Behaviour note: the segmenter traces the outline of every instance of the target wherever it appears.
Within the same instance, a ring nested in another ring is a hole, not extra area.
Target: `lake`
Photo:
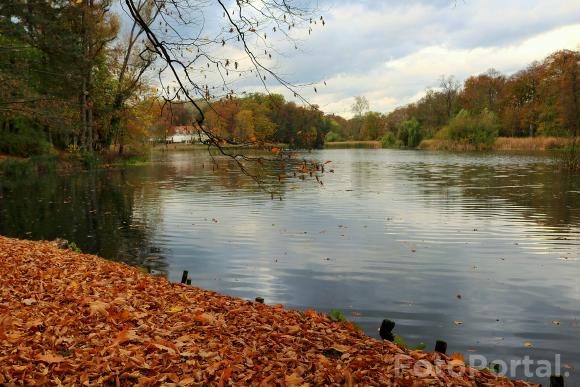
[[[423,341],[431,351],[436,338],[449,343],[449,352],[486,356],[488,360],[534,359],[554,361],[556,353],[572,384],[580,385],[580,174],[559,172],[550,156],[506,154],[463,154],[373,149],[335,149],[311,152],[303,156],[322,161],[330,160],[320,186],[315,180],[271,179],[267,180],[280,194],[272,198],[227,160],[219,159],[217,170],[204,151],[160,153],[151,164],[120,169],[106,169],[61,176],[50,174],[24,180],[4,178],[0,181],[0,234],[27,239],[53,239],[60,237],[73,241],[84,251],[151,269],[153,273],[179,282],[183,270],[188,270],[193,285],[248,299],[263,296],[268,304],[281,303],[291,308],[328,311],[335,307],[375,338],[382,318],[390,318],[397,323],[395,330],[411,346]]]

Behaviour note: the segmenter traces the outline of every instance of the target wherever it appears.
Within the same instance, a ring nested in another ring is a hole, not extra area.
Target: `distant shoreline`
[[[454,151],[458,152],[483,150],[500,151],[546,151],[563,149],[572,144],[573,139],[564,137],[497,137],[492,145],[483,146],[479,146],[463,142],[441,139],[427,139],[422,141],[417,148],[402,148],[406,149],[437,150],[442,151]],[[375,141],[355,141],[325,142],[325,149],[358,148],[377,149],[382,148],[381,142],[377,140]],[[394,150],[399,148],[390,148]]]

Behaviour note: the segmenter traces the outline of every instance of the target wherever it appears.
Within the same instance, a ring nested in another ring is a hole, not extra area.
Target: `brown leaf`
[[[100,315],[107,316],[107,309],[109,305],[109,304],[106,303],[101,301],[94,301],[89,305],[90,315]]]
[[[42,355],[39,354],[35,356],[36,359],[45,362],[49,364],[62,362],[66,359],[62,356],[51,353],[47,353]]]
[[[304,380],[301,376],[296,373],[294,373],[285,377],[285,382],[288,387],[297,386],[301,386]]]
[[[131,340],[135,340],[138,338],[135,331],[127,328],[126,328],[121,331],[118,334],[111,344],[111,347],[113,347]]]

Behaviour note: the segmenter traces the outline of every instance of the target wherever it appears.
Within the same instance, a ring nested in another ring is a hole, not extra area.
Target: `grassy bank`
[[[562,149],[570,145],[573,141],[569,138],[557,137],[526,137],[522,138],[510,137],[499,137],[490,145],[481,145],[479,146],[467,143],[443,139],[432,139],[424,140],[419,144],[419,149],[457,151],[489,150],[504,151],[544,151],[558,149]]]
[[[300,312],[226,296],[144,274],[140,270],[94,256],[61,249],[53,242],[30,242],[0,237],[0,384],[81,385],[261,385],[301,386],[312,385],[386,385],[529,386],[526,382],[511,381],[487,371],[478,371],[466,366],[461,358],[404,349],[390,342],[381,342],[364,335],[349,324],[332,321],[328,316],[312,311]],[[431,367],[439,361],[441,373],[424,372],[425,366]]]

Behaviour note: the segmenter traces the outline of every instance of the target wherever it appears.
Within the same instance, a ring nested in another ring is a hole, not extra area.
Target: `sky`
[[[492,68],[509,75],[559,49],[580,49],[580,1],[576,0],[501,0],[374,0],[320,0],[319,11],[326,19],[326,27],[314,29],[312,35],[300,44],[300,50],[293,53],[278,64],[279,70],[288,79],[301,83],[327,81],[327,86],[320,85],[316,94],[310,86],[301,91],[310,103],[317,104],[325,112],[351,117],[350,107],[356,94],[366,96],[370,103],[371,110],[385,112],[419,99],[428,87],[437,87],[440,75],[454,75],[459,81]],[[283,92],[281,87],[272,90]]]

